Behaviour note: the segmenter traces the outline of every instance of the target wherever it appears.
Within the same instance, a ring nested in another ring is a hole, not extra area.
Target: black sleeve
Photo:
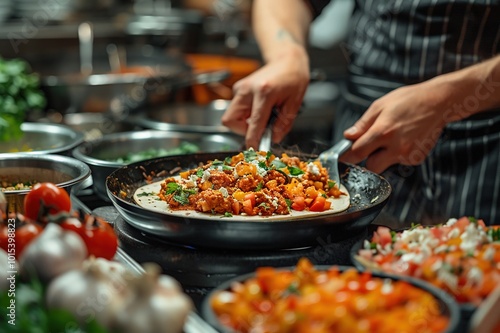
[[[309,3],[312,10],[313,16],[315,18],[319,16],[324,8],[332,1],[330,0],[304,0]]]

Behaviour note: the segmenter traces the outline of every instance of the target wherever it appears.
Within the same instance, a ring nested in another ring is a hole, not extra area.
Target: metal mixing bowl
[[[15,184],[21,182],[51,182],[62,188],[66,189],[69,192],[78,185],[84,187],[91,174],[90,168],[84,163],[72,157],[50,154],[45,155],[22,153],[15,153],[11,154],[0,154],[0,181]],[[17,212],[24,213],[23,204],[25,195],[31,190],[27,189],[25,190],[7,190],[3,191],[6,197],[8,205],[8,212]]]
[[[88,164],[92,172],[93,185],[94,193],[104,200],[109,201],[106,189],[106,178],[115,170],[127,164],[118,162],[116,160],[125,156],[130,153],[139,153],[151,148],[168,150],[179,147],[182,142],[188,142],[196,145],[201,152],[217,152],[241,150],[243,143],[243,139],[234,135],[226,134],[215,134],[178,132],[149,130],[129,132],[116,133],[103,136],[102,139],[84,143],[73,150],[73,156],[78,159]]]
[[[57,154],[70,155],[72,149],[84,141],[84,134],[65,125],[42,123],[32,123],[26,122],[21,125],[21,129],[24,134],[19,140],[12,140],[5,142],[0,142],[0,153],[17,153],[19,152],[44,155],[49,154]]]
[[[213,101],[205,106],[199,105],[192,103],[169,104],[156,107],[143,109],[128,117],[124,120],[130,124],[135,124],[144,128],[156,130],[168,131],[189,132],[213,134],[232,133],[230,129],[221,124],[221,118],[231,101],[219,99]]]

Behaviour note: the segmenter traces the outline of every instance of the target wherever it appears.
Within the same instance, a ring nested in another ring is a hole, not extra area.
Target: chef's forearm
[[[312,15],[310,9],[304,0],[254,0],[252,16],[253,20],[252,24],[255,35],[260,47],[263,58],[267,62],[279,59],[284,56],[308,57],[306,49],[309,25],[312,19]]]
[[[440,76],[433,80],[441,80],[444,95],[447,96],[448,101],[445,114],[445,122],[447,123],[464,119],[475,114],[491,110],[496,108],[500,108],[500,56],[496,56],[488,60],[461,70]]]

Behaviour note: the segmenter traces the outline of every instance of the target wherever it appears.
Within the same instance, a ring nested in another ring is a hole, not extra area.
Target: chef
[[[382,214],[402,227],[414,222],[428,224],[442,223],[449,217],[473,216],[484,219],[488,224],[500,224],[500,0],[359,0],[355,4],[348,36],[342,47],[348,58],[349,77],[337,110],[333,143],[344,137],[354,141],[352,149],[343,156],[344,162],[361,163],[376,173],[382,173],[391,183],[394,191]],[[310,0],[254,0],[253,5],[253,28],[265,62],[263,67],[235,84],[233,100],[222,119],[224,125],[245,136],[247,147],[257,147],[273,106],[279,107],[279,118],[273,126],[273,142],[280,142],[291,129],[309,82],[309,59],[306,46],[309,26],[330,1]]]

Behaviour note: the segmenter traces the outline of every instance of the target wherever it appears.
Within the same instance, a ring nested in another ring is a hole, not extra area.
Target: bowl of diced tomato
[[[466,322],[475,310],[500,282],[500,226],[487,226],[483,220],[470,217],[462,217],[457,219],[452,218],[442,224],[430,226],[414,225],[410,228],[399,231],[395,231],[381,225],[368,238],[357,243],[351,250],[351,258],[355,267],[361,270],[369,270],[375,272],[381,272],[420,279],[433,285],[450,294],[458,303],[462,312],[462,320]]]
[[[459,332],[460,312],[459,307],[450,295],[422,281],[380,273],[364,272],[350,266],[315,266],[306,258],[301,258],[295,267],[280,268],[260,267],[254,272],[229,280],[210,292],[204,300],[201,311],[205,319],[218,330],[225,333],[276,332],[282,333],[357,332]]]

